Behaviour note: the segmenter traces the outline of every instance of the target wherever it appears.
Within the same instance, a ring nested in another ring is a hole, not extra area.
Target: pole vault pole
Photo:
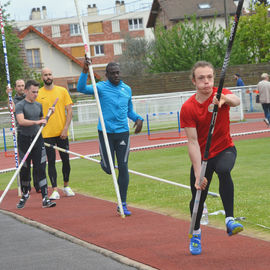
[[[216,96],[219,102],[221,96],[227,68],[230,58],[231,51],[236,32],[244,0],[239,0],[235,16],[230,35],[227,49],[224,60],[223,65],[221,72],[219,84]],[[207,164],[211,142],[212,136],[214,129],[218,111],[218,106],[217,103],[214,107],[211,121],[208,134],[205,150],[201,167],[200,178],[199,186],[203,181],[205,175]],[[197,190],[193,208],[192,216],[189,233],[189,237],[192,238],[194,228],[201,196],[201,190]]]
[[[146,174],[142,173],[129,169],[128,170],[129,172],[133,174],[147,178],[161,182],[162,182],[173,185],[188,189],[190,189],[190,186],[171,181],[161,178]],[[62,152],[69,154],[71,154],[80,158],[92,161],[96,163],[100,163],[100,161],[98,160],[85,155],[82,155],[78,153],[73,152],[69,150],[61,148],[51,144],[45,143],[44,142],[45,146],[50,147]],[[216,193],[208,191],[208,194],[214,197],[219,197],[220,195]]]
[[[21,161],[19,166],[15,172],[9,183],[2,194],[0,198],[0,205],[1,203],[9,189],[17,175],[19,174],[21,168],[24,164],[24,163],[28,157],[37,140],[40,135],[42,130],[45,126],[45,124],[42,124],[34,139],[31,144],[26,153]],[[52,112],[52,111],[50,108],[45,119],[48,121],[50,116]],[[58,98],[57,98],[54,103],[52,107],[56,107],[55,106],[58,100]]]
[[[14,149],[15,163],[17,169],[19,165],[18,155],[17,142],[15,128],[15,121],[13,104],[12,99],[12,95],[9,91],[8,97],[9,101],[9,107],[11,119],[12,132],[13,138]],[[4,58],[5,62],[6,72],[7,82],[8,88],[11,88],[10,79],[9,69],[7,52],[5,35],[3,18],[2,11],[2,6],[0,2],[0,19],[1,29],[2,39]],[[18,192],[18,196],[21,196],[21,192],[20,183],[19,177],[17,177]]]
[[[123,219],[125,216],[123,210],[119,189],[116,177],[114,166],[110,149],[106,131],[104,120],[102,112],[100,103],[97,89],[93,70],[91,61],[90,60],[89,71],[94,91],[99,117],[102,128],[103,135],[107,153],[109,161],[111,171],[115,189],[116,193],[121,216]],[[77,0],[74,0],[75,6],[76,6],[76,10],[80,25],[85,51],[86,56],[90,59],[91,59],[91,57],[88,44],[87,45],[86,37],[84,32],[84,28],[81,15],[80,16]]]

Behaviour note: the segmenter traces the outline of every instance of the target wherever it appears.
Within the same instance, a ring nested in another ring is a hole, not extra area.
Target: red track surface
[[[241,235],[228,237],[225,230],[215,229],[207,226],[203,226],[202,243],[203,253],[199,256],[191,256],[188,250],[189,241],[188,236],[189,222],[144,210],[130,207],[133,215],[124,219],[120,218],[116,213],[116,204],[114,203],[77,194],[72,198],[62,197],[57,203],[57,207],[50,209],[41,209],[41,195],[33,193],[25,208],[20,210],[16,209],[17,198],[16,189],[8,192],[2,204],[1,208],[49,226],[88,242],[112,251],[155,268],[165,270],[188,269],[251,270],[269,269],[270,261],[270,242],[260,240]],[[91,142],[75,143],[71,144],[71,151],[84,155],[98,152],[98,144],[96,140]],[[232,124],[231,129],[232,133],[267,129],[262,121],[261,121],[241,124]],[[146,135],[131,136],[131,147],[135,147],[170,142],[179,140],[149,141]],[[14,167],[14,158],[6,158],[1,152],[0,169]],[[260,134],[235,137],[235,139],[261,137],[270,137],[270,132]],[[164,137],[169,135],[163,133]],[[159,132],[158,137],[162,137]]]
[[[264,270],[269,269],[270,261],[270,242],[259,240],[241,235],[229,237],[224,230],[211,228],[203,225],[202,242],[203,253],[199,256],[192,256],[188,250],[189,239],[188,238],[189,222],[144,210],[131,207],[130,208],[134,215],[123,219],[116,214],[116,204],[114,203],[77,194],[72,198],[63,197],[58,201],[56,208],[46,209],[41,209],[41,195],[34,193],[29,200],[26,207],[20,210],[16,209],[16,203],[19,201],[15,190],[11,190],[2,203],[1,208],[41,223],[98,246],[109,250],[158,269],[167,270],[188,270],[192,269],[209,270],[213,269],[224,270]]]

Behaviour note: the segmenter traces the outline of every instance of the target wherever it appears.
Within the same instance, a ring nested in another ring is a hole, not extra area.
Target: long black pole
[[[237,27],[241,13],[242,8],[244,0],[239,0],[236,12],[229,39],[228,45],[223,64],[220,76],[220,79],[216,97],[217,97],[218,101],[220,100],[223,86],[225,78],[227,68],[229,63],[231,51],[236,33]],[[205,150],[201,167],[200,177],[200,181],[199,185],[201,185],[203,181],[205,174],[209,152],[210,147],[211,145],[211,141],[214,129],[218,111],[218,105],[215,103],[214,107],[211,121],[208,134]],[[201,190],[197,190],[193,208],[192,216],[189,233],[189,237],[192,237],[197,215],[199,205],[201,196]]]

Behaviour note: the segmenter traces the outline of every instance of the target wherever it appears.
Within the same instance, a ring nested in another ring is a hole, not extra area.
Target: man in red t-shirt
[[[197,255],[201,253],[201,235],[200,222],[204,204],[214,171],[217,173],[219,180],[219,190],[226,216],[225,221],[228,235],[231,236],[243,230],[243,225],[234,221],[233,207],[234,195],[234,186],[230,173],[235,163],[237,152],[230,135],[230,122],[229,113],[230,107],[234,107],[240,105],[240,99],[227,89],[223,89],[219,103],[216,97],[217,88],[213,87],[214,83],[214,69],[211,63],[203,61],[199,61],[194,66],[191,73],[192,81],[196,88],[196,93],[187,100],[182,106],[180,115],[181,127],[184,128],[188,141],[188,151],[192,164],[190,178],[192,197],[190,204],[190,211],[192,216],[192,214],[197,188],[202,190],[196,221],[192,237],[190,243],[190,254]],[[200,187],[199,183],[201,168],[201,164],[204,153],[212,115],[214,104],[218,104],[219,108],[210,147],[206,171],[204,180]]]

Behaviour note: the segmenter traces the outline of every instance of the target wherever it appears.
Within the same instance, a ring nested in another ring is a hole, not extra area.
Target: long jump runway
[[[69,198],[62,196],[54,209],[41,209],[41,195],[33,192],[25,208],[20,210],[15,207],[18,201],[17,190],[10,190],[1,204],[1,209],[17,216],[26,218],[31,223],[46,225],[56,231],[94,245],[115,254],[114,258],[118,260],[117,253],[125,258],[131,259],[124,262],[142,269],[151,269],[146,266],[156,269],[169,270],[210,269],[229,270],[251,270],[270,269],[270,242],[257,239],[241,234],[229,237],[224,229],[217,229],[207,226],[202,227],[202,254],[198,256],[192,256],[188,249],[189,241],[188,236],[189,222],[168,216],[137,208],[129,207],[133,213],[131,217],[121,218],[116,211],[116,203],[78,194],[74,197]],[[84,155],[98,152],[97,142],[71,144],[70,150]],[[131,137],[131,148],[146,145],[147,135]],[[244,132],[248,125],[243,124],[247,126],[231,125],[234,132]],[[250,123],[250,131],[256,124],[256,129],[266,129],[262,122]],[[269,137],[269,131],[252,137]],[[150,141],[151,145],[165,142]],[[0,157],[1,164],[4,158]],[[136,266],[136,262],[142,263]],[[240,139],[241,135],[235,138]],[[248,135],[249,139],[253,135]],[[135,265],[131,263],[135,261]]]

